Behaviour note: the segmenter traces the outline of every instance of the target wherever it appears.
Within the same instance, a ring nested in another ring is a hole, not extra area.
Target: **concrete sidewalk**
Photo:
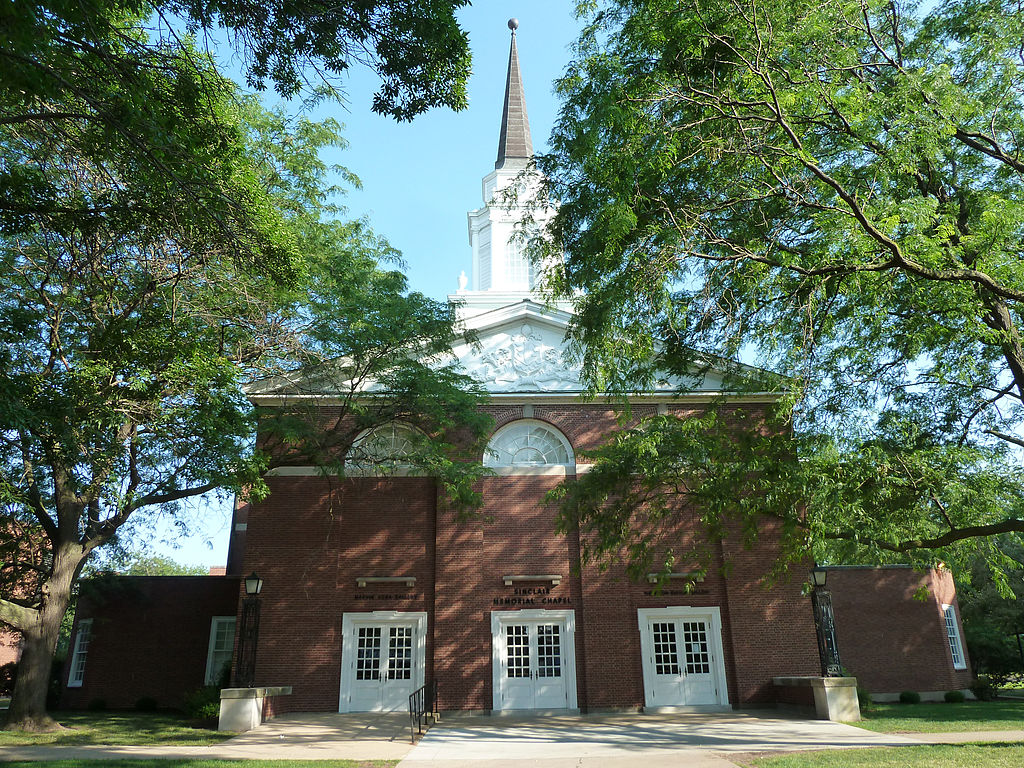
[[[252,731],[216,745],[175,747],[59,746],[0,747],[0,762],[14,760],[165,759],[400,760],[402,768],[510,768],[528,764],[533,768],[663,768],[733,768],[730,754],[984,741],[1024,741],[1024,730],[930,734],[882,734],[835,723],[782,716],[773,711],[709,714],[630,714],[520,718],[452,716],[430,730],[415,748],[409,742],[408,717],[403,714],[301,714],[281,716]]]
[[[527,764],[549,768],[620,768],[642,764],[646,768],[659,768],[683,765],[704,768],[726,768],[733,765],[728,759],[728,754],[920,744],[903,736],[879,734],[837,723],[780,716],[775,712],[707,714],[622,714],[598,716],[562,716],[517,720],[489,717],[453,718],[432,729],[401,763],[401,768],[423,768],[426,763],[448,768],[499,767]]]

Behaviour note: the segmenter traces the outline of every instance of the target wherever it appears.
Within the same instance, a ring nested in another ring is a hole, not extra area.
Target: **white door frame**
[[[339,699],[339,712],[351,712],[348,694],[354,682],[357,634],[355,630],[355,624],[379,624],[383,626],[396,622],[414,625],[413,667],[412,691],[424,685],[426,661],[426,644],[427,612],[374,611],[372,612],[344,613],[342,619],[342,657]]]
[[[492,709],[496,712],[502,711],[502,661],[505,645],[505,638],[502,629],[504,624],[522,621],[537,621],[561,624],[565,629],[562,641],[562,666],[567,694],[566,708],[572,710],[578,709],[575,650],[575,611],[571,609],[565,610],[525,609],[525,610],[491,611],[492,649]]]
[[[712,662],[718,693],[718,707],[729,707],[728,687],[725,670],[722,637],[721,610],[717,607],[670,606],[662,608],[638,608],[638,625],[640,636],[645,703],[646,708],[654,706],[650,699],[654,684],[654,669],[651,660],[653,656],[652,640],[649,630],[650,621],[658,619],[699,618],[710,617],[709,640],[713,658]]]

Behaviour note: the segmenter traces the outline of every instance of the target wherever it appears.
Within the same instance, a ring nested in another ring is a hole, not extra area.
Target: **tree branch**
[[[2,598],[0,598],[0,621],[10,625],[20,630],[28,629],[33,624],[39,621],[39,611]]]

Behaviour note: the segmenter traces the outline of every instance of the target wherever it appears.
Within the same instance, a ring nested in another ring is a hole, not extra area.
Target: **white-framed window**
[[[486,467],[521,467],[570,466],[576,464],[570,443],[558,430],[542,422],[528,419],[523,419],[504,426],[493,435],[486,449],[483,462]]]
[[[354,440],[346,458],[346,465],[359,469],[409,467],[413,458],[421,451],[423,435],[410,425],[393,422],[365,430]]]
[[[235,616],[216,616],[212,617],[205,678],[206,685],[215,685],[219,684],[226,669],[230,667],[234,640],[236,621]]]
[[[965,669],[967,665],[963,650],[955,609],[950,605],[943,605],[942,608],[947,637],[953,663],[954,669]]]
[[[74,645],[72,653],[72,658],[67,687],[81,687],[83,683],[86,660],[91,638],[92,618],[79,621]]]

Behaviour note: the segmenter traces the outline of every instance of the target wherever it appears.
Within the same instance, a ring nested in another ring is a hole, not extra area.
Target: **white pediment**
[[[463,344],[456,347],[454,351],[465,371],[492,392],[542,392],[565,393],[582,391],[579,369],[567,364],[563,355],[563,341],[565,329],[524,314],[480,334],[476,345]]]
[[[536,393],[571,394],[585,392],[580,369],[566,358],[565,351],[565,336],[572,315],[563,309],[548,307],[526,299],[466,319],[467,328],[476,335],[476,342],[456,344],[453,351],[463,369],[492,393]],[[698,383],[667,376],[655,384],[652,392],[707,392],[720,391],[723,383],[720,376],[711,371]]]
[[[493,310],[484,302],[475,302],[463,314],[468,340],[453,345],[452,355],[433,361],[442,365],[456,364],[492,394],[505,395],[519,393],[570,396],[585,393],[580,369],[567,358],[565,337],[572,315],[567,309],[545,306],[522,296]],[[323,371],[313,375],[298,372],[258,382],[248,388],[248,395],[255,400],[342,394],[345,390],[336,383],[328,384],[346,366],[343,359],[327,364],[333,371]],[[665,375],[648,392],[636,394],[676,396],[683,394],[722,394],[724,389],[723,373],[711,369],[699,381]],[[379,384],[371,380],[361,382],[355,390],[369,395],[380,390]]]

